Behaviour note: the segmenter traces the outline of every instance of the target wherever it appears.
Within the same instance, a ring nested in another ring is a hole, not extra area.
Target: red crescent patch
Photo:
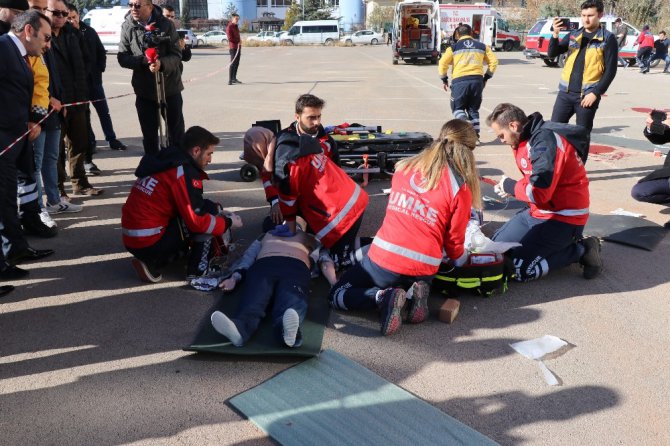
[[[194,188],[201,189],[203,188],[202,180],[192,179],[192,185]]]

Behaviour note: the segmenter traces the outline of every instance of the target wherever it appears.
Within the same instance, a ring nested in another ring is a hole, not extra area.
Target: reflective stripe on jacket
[[[470,190],[460,176],[456,175],[451,168],[446,167],[437,188],[429,190],[422,188],[423,179],[420,173],[415,171],[402,171],[394,173],[385,217],[380,229],[377,233],[368,252],[370,259],[379,266],[396,273],[411,276],[430,276],[437,272],[443,257],[443,250],[450,259],[458,259],[464,252],[465,231],[470,215],[472,199]]]
[[[208,177],[189,165],[181,165],[136,180],[122,209],[122,233],[124,245],[128,248],[145,248],[153,245],[162,237],[170,221],[177,217],[181,218],[190,232],[194,234],[210,234],[216,236],[222,235],[227,229],[225,219],[213,213],[216,206],[202,197],[202,180]]]
[[[496,70],[499,62],[490,47],[480,42],[475,40],[470,36],[464,36],[457,41],[452,47],[448,47],[439,62],[438,69],[440,77],[445,80],[448,75],[449,66],[453,64],[452,76],[452,83],[458,80],[464,80],[483,77],[490,78]],[[486,73],[483,69],[486,62],[487,68]]]
[[[367,193],[357,184],[324,153],[317,153],[300,157],[288,163],[289,175],[288,181],[290,192],[286,193],[279,188],[280,207],[282,214],[287,221],[294,221],[298,213],[304,218],[316,236],[326,248],[332,247],[353,225],[363,215],[369,199]]]
[[[614,39],[614,52],[618,47],[613,34],[605,29],[601,26],[586,47],[584,59],[584,69],[581,88],[582,95],[586,95],[596,88],[606,70],[605,51],[608,39]],[[580,28],[579,30],[573,31],[563,38],[561,45],[567,44],[568,48],[567,55],[559,84],[559,91],[567,92],[573,67],[581,46],[581,41],[583,37],[584,29]],[[606,86],[603,91],[598,91],[597,94],[602,94],[607,88]]]
[[[517,165],[523,176],[514,186],[514,195],[518,199],[529,203],[531,216],[540,219],[553,219],[575,225],[585,225],[589,215],[589,183],[583,162],[574,146],[562,135],[546,127],[540,114],[532,114],[522,133],[522,140],[514,154]]]

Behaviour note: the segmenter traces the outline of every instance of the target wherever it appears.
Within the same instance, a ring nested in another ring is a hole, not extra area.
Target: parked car
[[[366,44],[375,45],[383,41],[383,35],[372,30],[363,30],[355,32],[351,35],[343,36],[340,40],[344,42],[348,45],[359,44]]]
[[[198,45],[212,44],[223,43],[228,43],[227,35],[224,31],[218,30],[210,31],[203,34],[197,36],[197,41],[196,39]]]
[[[253,36],[247,38],[248,41],[254,41],[263,42],[267,41],[277,43],[279,42],[279,38],[277,36],[277,32],[273,31],[260,31],[257,35]]]
[[[552,67],[563,67],[567,56],[567,52],[551,60],[548,56],[548,51],[549,41],[552,36],[553,28],[553,19],[548,19],[542,19],[536,22],[527,33],[524,54],[527,59],[541,58],[546,65]],[[619,49],[618,55],[629,63],[630,66],[636,63],[636,56],[638,47],[633,45],[640,33],[638,29],[630,23],[623,21],[627,28],[627,33],[625,45]],[[614,32],[614,21],[617,16],[606,16],[601,19],[601,25],[610,32]],[[581,17],[569,17],[570,23],[569,30],[576,30],[582,26]],[[563,38],[567,33],[567,31],[561,31],[558,37]],[[651,67],[655,67],[660,61],[658,59],[651,63]],[[658,39],[658,36],[654,36],[654,40]]]
[[[198,46],[198,41],[196,36],[191,30],[185,29],[178,29],[177,31],[181,38],[181,36],[183,36],[185,43],[186,47],[189,48],[194,48]]]

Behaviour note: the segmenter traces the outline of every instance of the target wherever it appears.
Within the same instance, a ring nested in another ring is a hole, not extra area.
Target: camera
[[[649,129],[651,133],[659,135],[663,135],[665,133],[666,125],[662,123],[667,119],[667,114],[665,111],[657,110],[653,110],[651,113],[652,122]]]
[[[569,18],[561,18],[560,21],[560,29],[564,31],[568,31],[571,30],[571,23]],[[552,25],[550,30],[553,31],[554,29],[553,25]]]
[[[152,24],[149,24],[144,27],[143,45],[145,49],[150,48],[156,48],[163,43],[170,43],[170,36],[163,32],[160,32],[160,30]]]

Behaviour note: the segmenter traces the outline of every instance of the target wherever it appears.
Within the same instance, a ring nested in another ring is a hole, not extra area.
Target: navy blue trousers
[[[107,101],[106,99],[92,103],[98,115],[99,119],[104,135],[106,141],[110,141],[116,139],[116,135],[114,129]],[[96,138],[91,126],[90,115],[90,107],[89,109],[88,132],[89,144],[89,148],[86,155],[86,162],[90,163],[92,160],[93,151],[96,146]],[[91,100],[96,100],[105,98],[105,92],[102,84],[89,82],[89,91]]]
[[[543,220],[532,217],[529,210],[525,210],[518,213],[494,234],[493,240],[503,242],[519,242],[523,246],[511,249],[508,253],[512,259],[515,270],[515,280],[522,282],[535,280],[545,275],[551,270],[562,268],[578,261],[584,253],[584,248],[579,241],[582,237],[583,226],[574,225],[554,220]]]
[[[670,178],[660,178],[654,180],[646,181],[637,183],[631,190],[631,194],[634,199],[638,201],[660,204],[665,204],[670,205]]]
[[[375,296],[378,291],[390,287],[400,287],[408,290],[415,281],[422,281],[431,282],[434,276],[419,276],[421,277],[403,275],[390,271],[374,263],[368,256],[369,244],[361,249],[364,255],[361,261],[346,271],[338,282],[332,288],[329,294],[330,303],[333,308],[344,310],[369,310],[377,308]]]
[[[454,118],[464,120],[470,122],[479,136],[480,130],[480,117],[479,112],[482,102],[482,95],[484,87],[483,78],[453,82],[450,88],[451,92],[451,108]]]
[[[231,319],[236,326],[245,344],[256,331],[260,322],[266,316],[266,310],[272,302],[271,315],[273,326],[279,337],[282,332],[282,318],[285,311],[291,308],[298,313],[301,326],[306,314],[310,280],[310,271],[303,261],[291,258],[278,256],[259,259],[248,269],[241,292],[241,302],[234,315]],[[298,340],[301,335],[299,331]]]
[[[576,124],[585,127],[589,136],[593,127],[594,118],[600,102],[600,97],[590,108],[585,108],[581,106],[581,102],[582,98],[580,93],[576,93],[559,91],[552,112],[551,121],[559,123],[568,123],[573,115],[576,115]]]

